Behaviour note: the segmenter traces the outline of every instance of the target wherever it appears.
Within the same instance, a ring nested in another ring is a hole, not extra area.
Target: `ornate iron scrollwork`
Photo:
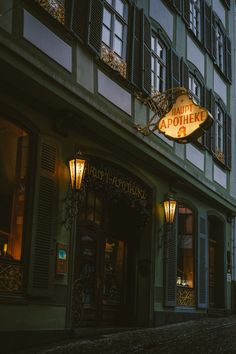
[[[113,51],[105,45],[102,42],[101,49],[101,59],[114,70],[118,72],[122,77],[126,78],[127,72],[127,66],[126,62],[122,61],[122,59]]]
[[[139,125],[136,126],[136,129],[144,135],[149,135],[154,132],[157,128],[157,123],[161,117],[165,115],[169,111],[173,104],[176,100],[178,96],[186,94],[193,98],[190,91],[183,87],[177,87],[164,91],[166,92],[161,92],[153,91],[151,96],[146,98],[143,97],[142,94],[136,93],[136,98],[143,102],[143,104],[147,105],[153,113],[152,117],[148,121],[146,125],[143,126]]]
[[[45,9],[48,13],[62,24],[64,25],[65,19],[65,9],[63,5],[60,1],[54,0],[35,0],[41,7]]]
[[[187,306],[191,307],[195,306],[195,293],[194,289],[186,287],[177,286],[177,300],[176,302],[178,306]]]
[[[22,291],[23,271],[22,266],[17,264],[8,264],[0,263],[0,292],[18,292]]]

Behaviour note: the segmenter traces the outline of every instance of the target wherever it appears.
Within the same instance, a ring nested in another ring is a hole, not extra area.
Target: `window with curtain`
[[[151,40],[151,81],[152,91],[154,92],[159,91],[157,92],[162,92],[166,90],[166,75],[167,57],[166,48],[165,46],[158,37],[153,34]]]
[[[195,258],[194,254],[195,250],[194,243],[195,243],[194,232],[194,215],[192,210],[187,206],[183,204],[179,204],[178,209],[178,228],[177,251],[177,286],[189,288],[194,288],[194,266]]]
[[[22,256],[23,230],[24,226],[25,197],[26,189],[26,183],[28,172],[29,136],[27,132],[21,128],[5,119],[0,116],[0,163],[1,167],[0,172],[0,178],[1,182],[0,189],[0,259],[17,260],[21,260]]]

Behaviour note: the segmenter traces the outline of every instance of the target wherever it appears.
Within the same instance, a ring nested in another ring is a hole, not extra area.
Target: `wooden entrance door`
[[[126,263],[127,248],[126,241],[115,238],[108,235],[95,228],[87,228],[80,229],[80,235],[77,250],[77,258],[73,291],[73,306],[72,310],[73,316],[73,323],[74,327],[84,326],[105,325],[115,325],[121,323],[123,318],[124,313],[127,272],[126,271]]]

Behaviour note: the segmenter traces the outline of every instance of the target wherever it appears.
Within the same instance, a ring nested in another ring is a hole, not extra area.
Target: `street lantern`
[[[165,218],[167,224],[172,224],[174,220],[176,208],[177,202],[174,198],[173,195],[168,193],[166,198],[163,203],[164,204]]]
[[[70,160],[69,161],[69,166],[71,181],[72,190],[76,190],[77,192],[81,188],[85,170],[86,160],[80,152],[79,152]]]

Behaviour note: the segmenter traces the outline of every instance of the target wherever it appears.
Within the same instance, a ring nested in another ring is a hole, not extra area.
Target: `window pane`
[[[123,37],[123,26],[121,22],[117,20],[115,20],[115,33],[121,40]]]
[[[185,287],[193,288],[194,276],[193,278],[194,272],[194,240],[193,229],[194,231],[193,224],[193,214],[190,209],[183,206],[179,206],[178,211],[178,246],[177,269],[177,285]]]
[[[112,0],[106,0],[106,2],[110,4],[111,6],[112,4]]]
[[[120,0],[116,0],[115,4],[115,8],[118,13],[123,17],[124,15],[124,3]]]
[[[114,42],[114,51],[120,56],[122,56],[122,42],[119,38],[115,37]]]
[[[110,43],[111,33],[105,26],[103,26],[102,39],[102,40],[106,45],[110,47]]]
[[[11,259],[20,260],[22,251],[23,224],[24,220],[25,190],[28,168],[29,136],[25,131],[4,119],[0,118],[0,163],[1,167],[0,172],[0,244],[0,257],[3,257]]]
[[[109,28],[111,28],[111,13],[104,8],[103,17],[103,23]]]
[[[154,52],[155,50],[155,39],[152,35],[151,42],[151,48]]]

